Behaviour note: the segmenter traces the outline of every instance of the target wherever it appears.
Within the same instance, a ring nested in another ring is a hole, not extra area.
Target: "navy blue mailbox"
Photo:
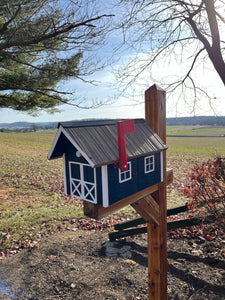
[[[53,159],[63,157],[64,183],[65,193],[72,196],[77,197],[86,201],[106,207],[150,186],[163,181],[163,157],[162,152],[168,148],[159,137],[146,123],[144,119],[136,119],[127,121],[115,120],[85,121],[80,121],[62,122],[58,124],[58,131],[48,155],[48,159]]]

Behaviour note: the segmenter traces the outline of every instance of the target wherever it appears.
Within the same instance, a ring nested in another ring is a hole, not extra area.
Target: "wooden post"
[[[161,282],[160,253],[160,226],[156,224],[153,220],[151,220],[147,222],[147,226],[148,248],[148,284],[149,296],[149,300],[157,300],[164,299],[166,300],[166,298],[161,298],[160,291]]]
[[[151,195],[159,205],[159,226],[152,220],[148,221],[148,261],[149,283],[149,300],[166,300],[167,298],[167,214],[166,191],[166,151],[163,152],[163,182],[159,184],[159,189]],[[145,119],[147,124],[157,133],[164,143],[166,143],[166,92],[156,85],[152,85],[145,93]]]

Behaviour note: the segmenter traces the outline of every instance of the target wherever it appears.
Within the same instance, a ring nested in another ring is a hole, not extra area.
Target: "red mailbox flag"
[[[119,167],[121,171],[126,171],[128,166],[127,163],[126,145],[125,138],[125,134],[127,134],[135,131],[134,122],[134,120],[132,119],[130,120],[118,121],[117,124],[117,133],[118,141],[119,159]]]

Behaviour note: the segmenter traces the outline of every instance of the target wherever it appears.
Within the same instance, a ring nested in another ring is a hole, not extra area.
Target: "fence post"
[[[167,299],[167,214],[166,191],[166,151],[163,151],[163,182],[161,182],[159,190],[153,193],[152,196],[159,205],[159,226],[152,219],[147,223],[148,233],[148,261],[149,283],[149,299],[159,299],[163,300]],[[147,124],[157,133],[164,143],[166,143],[166,92],[156,85],[152,85],[149,89],[145,91],[145,119]]]

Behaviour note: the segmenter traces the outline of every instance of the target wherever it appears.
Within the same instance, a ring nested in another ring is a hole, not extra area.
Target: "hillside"
[[[171,118],[167,118],[167,126],[176,125],[202,125],[225,126],[225,116],[200,116],[198,117],[189,117]]]
[[[225,126],[225,116],[219,116],[221,117],[213,116],[202,116],[198,117],[189,117],[171,118],[167,118],[167,126],[178,125],[185,125],[183,126],[190,125],[202,125],[221,126]],[[35,126],[39,129],[57,128],[57,122],[15,122],[13,123],[0,123],[0,128],[29,128],[33,126]]]

